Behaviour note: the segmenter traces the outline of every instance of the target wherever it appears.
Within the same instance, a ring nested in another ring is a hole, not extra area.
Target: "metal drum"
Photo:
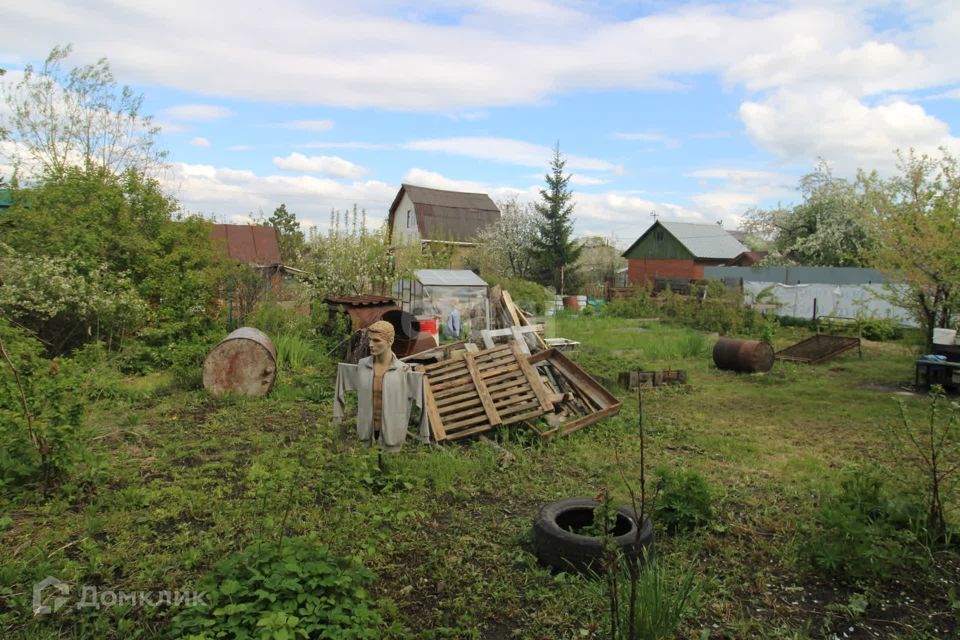
[[[720,338],[713,349],[713,359],[718,369],[730,370],[748,373],[769,371],[772,367],[774,362],[774,352],[772,346],[767,342],[751,340],[742,340],[726,338]]]
[[[255,328],[243,327],[232,332],[217,345],[208,355],[203,364],[203,386],[214,396],[218,397],[226,393],[232,393],[251,396],[264,396],[271,390],[276,378],[276,348],[268,336]]]

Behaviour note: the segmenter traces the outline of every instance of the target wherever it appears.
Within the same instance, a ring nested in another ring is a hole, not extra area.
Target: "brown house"
[[[477,244],[477,236],[480,230],[499,221],[501,212],[487,194],[461,192],[433,189],[403,183],[390,208],[388,220],[390,245],[394,246],[419,242],[424,243],[444,243],[470,246]]]
[[[748,249],[729,233],[716,224],[699,224],[663,221],[657,220],[623,255],[628,261],[628,283],[633,284],[653,283],[657,278],[695,280],[704,279],[704,267],[725,265]]]

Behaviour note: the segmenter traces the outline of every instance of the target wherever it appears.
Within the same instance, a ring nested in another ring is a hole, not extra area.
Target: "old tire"
[[[589,497],[574,497],[550,503],[541,508],[534,522],[534,546],[536,554],[541,564],[556,571],[571,571],[587,575],[598,572],[602,548],[601,538],[576,532],[583,527],[593,523],[594,510],[601,503]],[[638,517],[634,509],[626,506],[617,507],[617,519],[614,534],[615,541],[628,559],[643,562],[651,557],[653,551],[654,533],[652,520],[646,517],[637,536]]]

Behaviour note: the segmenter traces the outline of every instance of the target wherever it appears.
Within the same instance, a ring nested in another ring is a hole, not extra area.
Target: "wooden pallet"
[[[594,423],[603,418],[617,414],[623,404],[597,381],[559,351],[551,348],[529,357],[529,363],[535,367],[548,390],[555,394],[562,394],[562,400],[558,407],[562,413],[566,413],[571,418],[547,431],[538,431],[540,436],[547,439],[560,435],[564,435]]]
[[[553,410],[553,401],[538,375],[515,343],[511,343],[474,353],[464,352],[462,359],[444,361],[416,368],[425,373],[424,380],[428,417],[434,439],[438,441],[457,439],[489,431],[503,425],[511,424],[538,417]]]

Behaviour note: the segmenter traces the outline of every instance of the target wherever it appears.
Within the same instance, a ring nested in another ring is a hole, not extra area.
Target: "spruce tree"
[[[540,275],[539,281],[546,286],[553,286],[558,293],[574,290],[575,274],[573,270],[581,250],[571,239],[573,228],[572,214],[574,206],[572,199],[573,195],[568,186],[571,175],[564,175],[565,160],[561,154],[557,142],[549,171],[545,176],[546,187],[540,189],[541,201],[534,205],[538,214],[537,229],[537,236],[534,242],[534,248]]]

